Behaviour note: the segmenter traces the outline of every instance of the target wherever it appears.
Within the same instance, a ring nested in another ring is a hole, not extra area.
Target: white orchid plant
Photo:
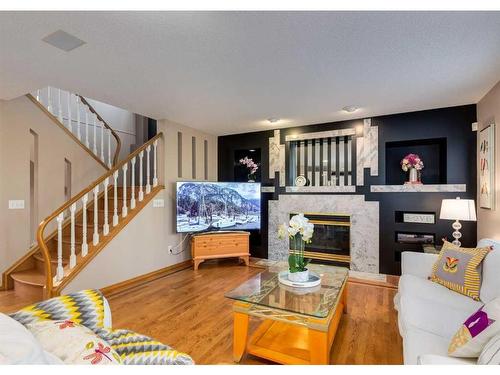
[[[310,243],[314,232],[314,226],[301,212],[291,218],[288,227],[285,223],[279,226],[278,235],[280,239],[290,238],[290,246],[294,248],[290,252],[288,260],[289,266],[289,272],[293,273],[307,271],[306,267],[309,262],[310,261],[304,258],[304,251],[305,243]]]

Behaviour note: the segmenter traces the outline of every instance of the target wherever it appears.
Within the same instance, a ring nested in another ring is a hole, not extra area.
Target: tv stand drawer
[[[192,255],[196,265],[196,260],[211,259],[230,257],[249,257],[249,232],[235,232],[233,233],[219,233],[196,235],[192,238],[191,245]]]

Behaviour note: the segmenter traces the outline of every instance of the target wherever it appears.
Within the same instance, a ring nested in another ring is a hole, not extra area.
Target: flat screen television
[[[217,182],[176,182],[176,228],[178,233],[188,233],[223,230],[253,230],[260,229],[261,215],[261,183]]]

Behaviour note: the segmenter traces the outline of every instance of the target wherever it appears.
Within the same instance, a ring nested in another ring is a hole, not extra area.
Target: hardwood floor
[[[262,270],[258,268],[237,265],[234,260],[205,262],[196,273],[191,269],[181,271],[109,298],[111,309],[113,313],[113,327],[131,329],[155,338],[191,355],[198,364],[232,364],[232,302],[224,297],[224,293],[230,290]],[[348,283],[348,313],[342,317],[331,354],[331,364],[402,364],[402,344],[397,327],[397,318],[392,302],[396,289],[360,283]],[[244,355],[241,364],[266,364],[271,363],[252,356]],[[255,329],[258,322],[253,320],[251,330]]]

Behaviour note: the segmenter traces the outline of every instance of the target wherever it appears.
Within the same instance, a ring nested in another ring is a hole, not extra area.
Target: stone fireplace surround
[[[278,200],[269,201],[268,256],[270,260],[286,260],[288,256],[288,241],[278,239],[278,228],[281,223],[288,223],[290,212],[309,212],[342,214],[351,216],[351,226],[350,230],[351,240],[351,260],[350,269],[355,271],[375,273],[379,273],[379,202],[366,202],[364,195],[320,195],[298,194],[281,194]]]

